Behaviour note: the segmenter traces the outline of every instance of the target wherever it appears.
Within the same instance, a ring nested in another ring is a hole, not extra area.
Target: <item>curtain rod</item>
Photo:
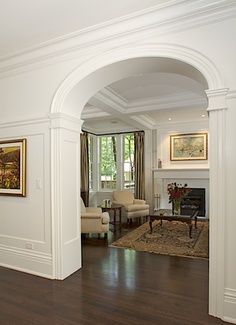
[[[82,132],[88,133],[96,136],[102,136],[115,135],[124,134],[128,134],[138,132],[144,132],[144,130],[129,131],[125,132],[108,133],[98,134],[88,131],[82,129]]]

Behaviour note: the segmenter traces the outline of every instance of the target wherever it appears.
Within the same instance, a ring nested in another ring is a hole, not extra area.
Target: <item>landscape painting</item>
[[[26,139],[20,139],[17,140],[0,141],[0,195],[13,195],[26,196]]]
[[[207,133],[193,133],[191,134],[187,134],[171,135],[170,138],[170,160],[172,161],[195,160],[206,160],[207,158],[207,152],[208,148],[207,141]]]

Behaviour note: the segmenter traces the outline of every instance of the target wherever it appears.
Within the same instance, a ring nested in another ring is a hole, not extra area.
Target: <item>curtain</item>
[[[88,207],[89,203],[89,161],[88,142],[88,134],[85,132],[84,132],[80,134],[81,154],[81,197],[83,200],[86,207]]]
[[[144,160],[145,162],[144,149],[145,135],[144,131],[139,131],[141,132],[135,132],[134,135],[134,156],[135,176],[135,198],[140,199],[145,199],[145,175]]]

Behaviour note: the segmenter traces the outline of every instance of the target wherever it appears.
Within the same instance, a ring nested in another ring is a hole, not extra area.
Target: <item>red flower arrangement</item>
[[[169,197],[169,203],[176,201],[181,201],[183,197],[187,196],[187,194],[192,190],[189,188],[187,188],[187,184],[181,185],[183,184],[178,184],[175,182],[176,183],[172,183],[168,184],[167,189],[167,190]]]

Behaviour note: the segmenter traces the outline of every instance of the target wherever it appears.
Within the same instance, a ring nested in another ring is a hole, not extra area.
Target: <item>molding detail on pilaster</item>
[[[235,89],[231,89],[231,91],[230,89],[227,95],[227,99],[235,99],[236,97],[236,90]]]
[[[232,302],[236,304],[236,291],[235,289],[225,288],[224,297],[225,295],[225,301],[227,300],[231,300],[229,301]]]
[[[212,90],[210,89],[205,91],[207,95],[209,101],[207,111],[223,110],[227,109],[226,95],[228,94],[229,89],[227,88],[224,88],[220,89],[216,89]]]
[[[228,311],[227,314],[229,314],[229,316],[223,316],[222,319],[227,322],[231,323],[236,324],[236,291],[235,289],[225,288],[224,295],[224,304]]]
[[[51,121],[51,129],[56,129],[60,128],[76,132],[80,133],[83,122],[84,121],[80,119],[73,116],[68,115],[63,113],[52,113],[48,115]]]

